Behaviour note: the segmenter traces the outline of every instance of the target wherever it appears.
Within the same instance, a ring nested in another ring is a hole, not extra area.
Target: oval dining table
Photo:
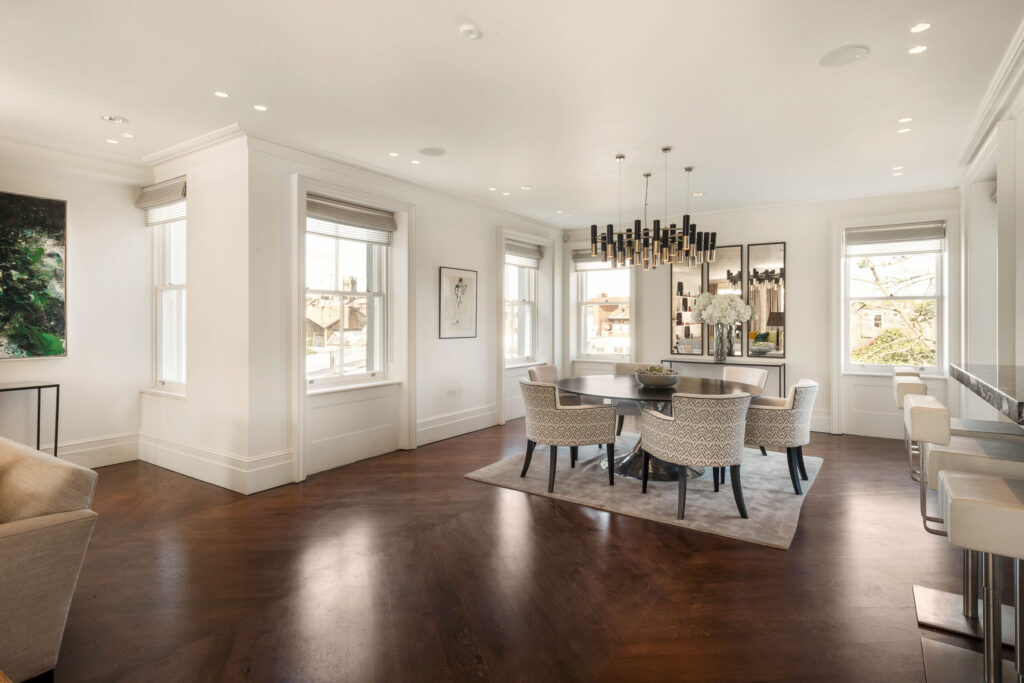
[[[698,395],[722,395],[742,393],[758,396],[764,393],[764,389],[753,385],[710,378],[682,377],[673,385],[665,387],[651,387],[640,384],[633,375],[602,374],[566,378],[557,380],[556,384],[560,391],[595,398],[640,402],[645,407],[651,407],[666,414],[671,414],[672,394],[679,393]],[[614,458],[615,474],[638,479],[642,477],[642,440],[638,439],[636,445],[624,454]],[[652,458],[649,479],[664,481],[676,481],[679,477],[679,466]],[[704,468],[690,468],[692,478],[702,476]],[[593,459],[600,467],[607,468],[606,458]]]

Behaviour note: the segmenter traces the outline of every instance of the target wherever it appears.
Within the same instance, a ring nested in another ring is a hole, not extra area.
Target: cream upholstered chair
[[[588,405],[566,406],[559,403],[556,385],[519,380],[524,401],[527,439],[527,449],[521,477],[525,477],[531,462],[533,451],[537,443],[548,444],[550,449],[550,462],[548,492],[553,492],[558,446],[570,447],[571,466],[575,467],[579,446],[607,444],[609,485],[614,485],[614,475],[615,407],[610,405]]]
[[[741,383],[755,386],[764,389],[768,378],[768,371],[763,369],[750,367],[730,366],[723,366],[723,380]]]
[[[715,490],[718,490],[718,468],[729,467],[735,501],[741,517],[748,518],[742,493],[740,474],[744,445],[745,421],[751,397],[746,393],[713,396],[676,393],[672,396],[673,413],[672,417],[650,410],[644,410],[641,420],[641,434],[643,453],[643,475],[642,492],[646,494],[650,457],[680,465],[677,519],[684,519],[687,483],[686,467],[714,467]]]
[[[616,435],[621,435],[624,424],[625,415],[640,416],[643,410],[643,404],[637,401],[625,400],[615,400],[611,403],[616,407],[617,418]],[[615,362],[613,368],[614,375],[634,375],[637,370],[648,367],[653,364],[647,363],[639,363]]]
[[[760,446],[763,454],[765,446],[786,449],[794,493],[802,495],[800,479],[807,479],[801,448],[810,441],[810,423],[814,402],[818,389],[818,383],[808,379],[802,379],[791,387],[787,398],[758,397],[752,400],[747,416],[745,444]]]
[[[51,672],[56,665],[69,608],[97,515],[90,507],[98,475],[93,471],[53,457],[0,437],[0,669],[15,682]]]
[[[556,383],[558,379],[558,370],[556,366],[552,365],[540,365],[529,368],[529,372],[530,382],[536,382],[552,384]],[[559,401],[564,405],[578,405],[582,404],[597,405],[603,404],[603,400],[595,399],[588,397],[582,397],[578,395],[563,391],[559,391]]]

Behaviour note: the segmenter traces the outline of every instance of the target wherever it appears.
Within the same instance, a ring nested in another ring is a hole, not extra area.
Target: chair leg
[[[802,445],[796,448],[798,466],[800,475],[802,480],[807,481],[808,477],[805,467],[802,450]]]
[[[647,492],[650,460],[650,454],[645,450],[642,451],[643,457],[642,488],[642,493],[646,494]]]
[[[679,489],[677,509],[677,519],[682,520],[684,519],[687,485],[687,478],[686,466],[680,465],[679,472]]]
[[[537,442],[528,439],[527,443],[527,447],[524,464],[523,468],[521,472],[521,477],[525,477],[531,463],[533,452]]]
[[[617,421],[617,425],[616,434],[617,436],[621,435],[623,429],[624,423],[624,419],[625,415],[619,414]]]
[[[719,489],[719,468],[714,466],[713,470],[714,492],[718,493]]]
[[[578,447],[574,446],[570,448],[570,452],[571,468],[575,468],[578,457]]]
[[[732,488],[736,504],[741,517],[747,520],[748,514],[745,506],[742,489],[740,474],[740,465],[732,465],[730,468],[730,475]]]
[[[790,475],[794,490],[795,495],[802,495],[802,491],[797,471],[797,465],[796,448],[787,448],[787,457]]]
[[[724,485],[726,480],[727,468],[723,466],[723,467],[720,468],[720,482],[723,486]]]
[[[767,454],[766,450],[764,446],[759,446],[762,456],[767,456]]]
[[[607,444],[607,465],[610,486],[614,486],[614,457],[615,447],[614,442]]]
[[[548,484],[548,491],[549,493],[553,492],[557,457],[557,447],[552,445],[553,446],[549,446],[550,452],[550,464]]]

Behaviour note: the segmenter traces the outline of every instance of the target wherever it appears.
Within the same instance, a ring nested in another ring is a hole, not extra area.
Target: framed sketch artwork
[[[472,338],[477,336],[477,271],[445,267],[440,267],[439,324],[440,339],[461,338]]]

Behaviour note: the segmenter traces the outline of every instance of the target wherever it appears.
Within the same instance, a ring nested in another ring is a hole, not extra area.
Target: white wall
[[[953,190],[853,200],[793,204],[693,215],[701,231],[717,231],[719,246],[781,241],[786,242],[787,316],[786,374],[789,385],[801,378],[811,378],[820,384],[812,426],[815,431],[830,431],[833,346],[832,341],[832,232],[834,222],[845,219],[879,217],[929,210],[959,210],[959,193]],[[638,269],[632,307],[638,322],[636,359],[645,360],[667,358],[669,353],[670,270],[664,267],[645,272]],[[849,405],[879,407],[886,417],[883,425],[872,418],[856,424],[857,433],[897,437],[892,425],[900,419],[887,378],[858,378],[848,393]],[[573,240],[590,238],[586,231],[574,231]],[[591,364],[580,364],[581,372],[589,371]],[[872,401],[864,400],[865,390],[872,394]]]
[[[67,201],[67,269],[68,357],[62,358],[0,361],[0,382],[49,381],[61,383],[59,455],[89,467],[136,459],[139,418],[138,391],[149,384],[151,373],[151,295],[150,236],[141,211],[134,207],[137,189],[146,176],[145,169],[88,160],[83,157],[0,141],[0,190]],[[36,396],[23,393],[0,394],[0,435],[35,446]],[[53,445],[53,390],[43,395],[42,442],[45,449]]]

